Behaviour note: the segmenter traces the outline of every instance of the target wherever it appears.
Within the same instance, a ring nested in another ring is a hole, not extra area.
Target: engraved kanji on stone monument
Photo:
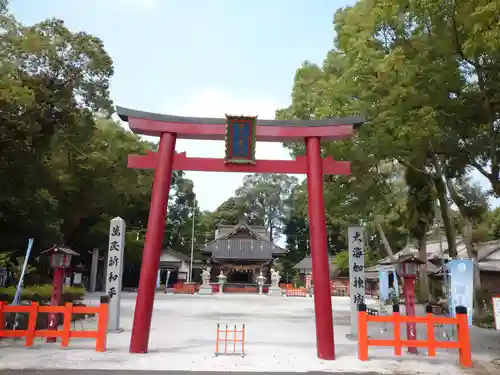
[[[348,228],[349,265],[350,295],[351,330],[349,335],[356,337],[357,333],[357,319],[358,315],[357,310],[358,305],[365,302],[365,279],[364,268],[365,270],[364,254],[363,227],[358,226]]]
[[[120,330],[119,326],[120,314],[121,293],[122,289],[123,262],[124,246],[125,224],[124,220],[119,217],[115,217],[110,223],[109,241],[106,264],[107,265],[106,276],[106,292],[110,298],[109,303],[109,312],[108,331],[116,331]]]

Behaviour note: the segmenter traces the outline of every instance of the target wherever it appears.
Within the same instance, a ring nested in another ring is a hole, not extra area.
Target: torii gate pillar
[[[267,141],[275,142],[294,141],[306,141],[306,157],[298,157],[294,160],[256,160],[249,164],[235,164],[223,159],[186,157],[185,153],[175,154],[176,138],[214,140],[224,140],[227,134],[226,119],[180,117],[138,111],[117,107],[117,112],[121,119],[128,122],[131,130],[138,134],[161,137],[158,153],[151,152],[146,155],[130,155],[128,163],[129,168],[155,169],[155,174],[138,290],[130,346],[130,353],[147,353],[156,284],[157,272],[159,265],[172,170],[260,173],[278,173],[307,174],[308,196],[308,210],[310,221],[310,236],[313,273],[314,277],[314,294],[317,348],[318,359],[331,360],[335,359],[332,309],[331,302],[323,185],[323,177],[325,173],[346,175],[350,173],[350,163],[321,157],[320,141],[342,140],[351,136],[354,126],[363,123],[364,119],[359,117],[301,121],[258,120],[255,124],[255,138],[247,138],[244,142]]]
[[[325,215],[323,170],[322,163],[320,142],[320,138],[319,137],[306,138],[307,180],[309,225],[312,265],[312,272],[314,279],[314,306],[316,321],[316,333],[318,357],[319,359],[333,360],[335,356],[334,351],[333,318],[331,299],[329,265],[326,232],[326,220]]]
[[[167,213],[168,202],[175,151],[176,134],[166,132],[161,134],[158,155],[158,164],[155,171],[146,236],[142,259],[140,276],[135,309],[130,346],[130,353],[147,353],[157,279],[157,275],[160,262],[161,248],[164,234],[165,220]]]

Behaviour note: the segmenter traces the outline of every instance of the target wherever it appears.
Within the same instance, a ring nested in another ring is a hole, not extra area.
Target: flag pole
[[[192,221],[191,242],[190,263],[189,274],[189,278],[188,280],[190,284],[192,281],[193,261],[194,251],[194,247],[195,227],[195,215],[196,203],[196,199],[194,199],[193,202]]]

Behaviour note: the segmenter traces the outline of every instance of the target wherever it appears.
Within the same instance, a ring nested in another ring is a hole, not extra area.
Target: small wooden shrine
[[[243,220],[237,225],[220,225],[216,231],[214,240],[205,245],[202,251],[209,259],[211,266],[211,277],[212,281],[217,281],[216,276],[222,271],[227,277],[226,282],[242,284],[251,283],[255,283],[258,275],[262,271],[264,275],[268,275],[274,261],[280,256],[285,254],[288,251],[276,245],[269,240],[265,227],[250,226]]]

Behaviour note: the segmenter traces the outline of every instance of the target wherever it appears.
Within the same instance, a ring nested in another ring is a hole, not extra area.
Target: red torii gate
[[[184,117],[158,114],[117,107],[116,111],[122,121],[128,122],[130,128],[134,133],[160,137],[158,152],[150,152],[146,155],[129,155],[128,168],[155,169],[155,173],[137,297],[129,351],[133,353],[147,353],[157,277],[157,271],[159,266],[172,170],[226,172],[307,174],[308,198],[308,212],[310,227],[310,239],[314,284],[314,295],[317,349],[318,359],[333,360],[335,356],[332,311],[330,289],[323,186],[323,173],[345,175],[350,174],[350,163],[321,157],[320,140],[327,141],[347,139],[352,135],[354,126],[363,123],[364,119],[360,117],[339,118],[320,120],[257,120],[255,131],[257,141],[279,142],[290,141],[305,141],[306,149],[306,156],[290,160],[258,160],[253,164],[231,164],[222,159],[189,157],[184,153],[175,153],[176,139],[225,140],[226,134],[227,118],[215,118]]]

